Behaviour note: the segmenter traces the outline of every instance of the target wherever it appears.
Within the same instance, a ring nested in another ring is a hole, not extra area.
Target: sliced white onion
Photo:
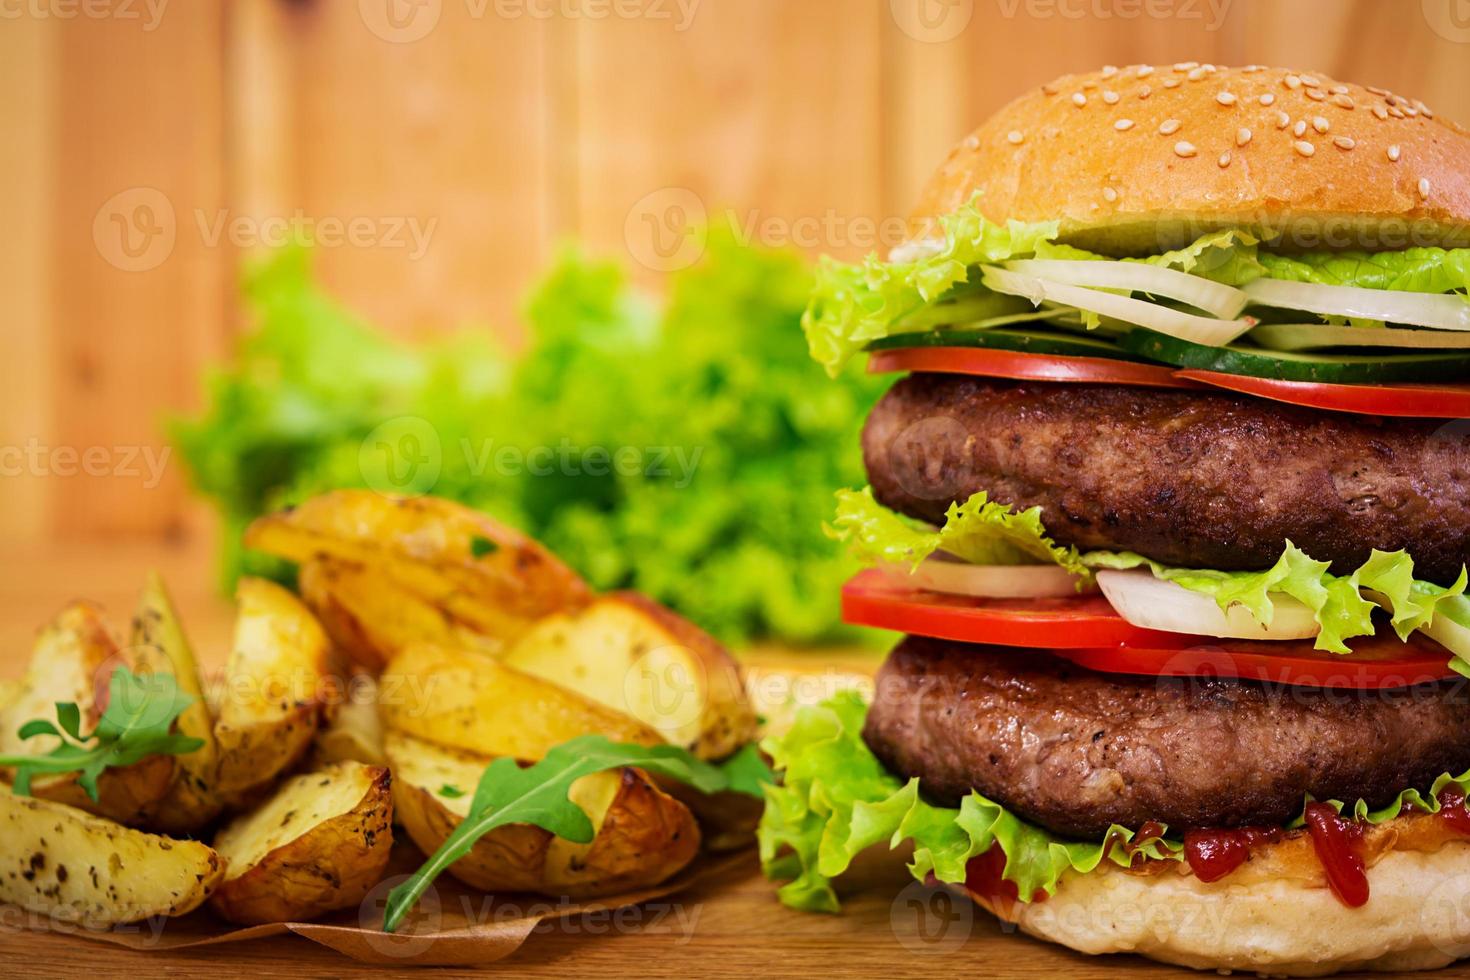
[[[946,238],[928,238],[906,241],[891,248],[888,257],[889,263],[910,263],[931,257],[942,253],[948,245]]]
[[[1391,348],[1445,350],[1470,349],[1470,335],[1456,332],[1438,332],[1433,330],[1360,327],[1325,324],[1264,324],[1252,329],[1247,338],[1267,348],[1287,352],[1336,347],[1386,347]]]
[[[1250,317],[1228,320],[1206,317],[1185,313],[1154,303],[1083,287],[1064,284],[992,266],[982,266],[982,281],[988,287],[998,292],[1026,297],[1038,306],[1045,301],[1060,303],[1138,325],[1175,338],[1207,346],[1218,347],[1229,343],[1254,326],[1257,321]]]
[[[1253,303],[1326,315],[1336,315],[1380,320],[1446,330],[1470,330],[1470,300],[1457,294],[1418,293],[1267,279],[1253,280],[1242,287]]]
[[[1206,311],[1224,320],[1238,317],[1249,299],[1242,290],[1198,276],[1145,263],[1095,260],[1018,260],[1005,263],[1007,269],[1064,284],[1086,287],[1123,289],[1172,299]]]
[[[891,564],[882,566],[885,573],[894,581],[905,586],[941,593],[990,598],[1038,598],[1078,596],[1077,577],[1059,566],[1051,565],[979,565],[929,557],[911,572],[907,564]]]
[[[1463,660],[1470,661],[1470,628],[1455,621],[1444,613],[1448,606],[1460,606],[1462,619],[1466,619],[1470,610],[1463,610],[1467,600],[1460,598],[1441,599],[1441,604],[1436,607],[1437,612],[1428,625],[1422,627],[1420,631]],[[1392,602],[1387,595],[1376,591],[1365,590],[1365,594],[1384,608],[1392,611]]]
[[[1272,595],[1274,611],[1270,627],[1262,627],[1244,606],[1234,605],[1224,612],[1212,597],[1157,578],[1147,569],[1128,570],[1104,570],[1097,573],[1098,586],[1120,616],[1134,626],[1162,631],[1218,637],[1260,640],[1294,640],[1314,637],[1321,631],[1310,608],[1289,596]]]

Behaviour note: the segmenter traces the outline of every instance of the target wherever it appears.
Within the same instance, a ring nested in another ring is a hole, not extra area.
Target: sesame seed
[[[1355,108],[1355,102],[1348,96],[1344,94],[1335,94],[1332,99],[1333,103],[1343,108],[1350,110]]]
[[[1288,74],[1284,80],[1284,84],[1289,88],[1294,90],[1300,88],[1302,84],[1302,79],[1294,74]]]
[[[1409,107],[1405,107],[1404,111],[1406,115],[1412,118],[1418,115],[1418,110],[1412,106],[1407,106]]]
[[[1366,90],[1373,94],[1386,97],[1391,93],[1383,88],[1375,86],[1367,86]]]
[[[1110,65],[1105,65],[1102,70],[1101,75],[1104,78],[1110,78],[1117,74],[1119,70],[1116,66]]]
[[[1049,83],[1041,85],[1041,90],[1045,95],[1054,96],[1058,93],[1058,89]]]
[[[1261,95],[1258,101],[1263,106],[1271,106],[1275,101],[1275,95],[1268,92]]]
[[[1147,85],[1143,85],[1139,91],[1138,96],[1140,100],[1146,99],[1150,96],[1152,91],[1151,86]]]
[[[1318,79],[1313,76],[1307,75],[1302,75],[1300,78],[1302,84],[1310,88],[1315,88],[1320,84]]]
[[[1154,73],[1154,68],[1149,65],[1143,65],[1138,68],[1136,75],[1139,78],[1144,78],[1149,76]]]
[[[1315,152],[1315,148],[1313,144],[1304,140],[1296,140],[1293,144],[1296,151],[1301,155],[1305,157],[1311,157]]]
[[[1096,89],[1098,85],[1097,80],[1089,79],[1082,83],[1081,88],[1084,90],[1089,90]]]
[[[1181,125],[1180,121],[1176,119],[1170,118],[1162,122],[1158,131],[1160,135],[1170,135],[1178,131]]]
[[[1236,96],[1229,92],[1221,92],[1216,95],[1216,101],[1223,106],[1230,106],[1235,104],[1237,100]]]
[[[1430,188],[1430,181],[1426,178],[1421,178],[1418,183],[1418,192],[1421,199],[1428,199]]]
[[[1007,135],[1007,141],[1014,145],[1018,145],[1022,143],[1024,139],[1024,134],[1017,130],[1012,130]]]
[[[1217,161],[1220,168],[1225,168],[1229,166],[1233,155],[1227,150],[1225,153],[1221,154]]]
[[[1300,137],[1304,135],[1308,124],[1306,120],[1300,120],[1293,126],[1293,131],[1296,136]]]
[[[1197,152],[1196,147],[1191,143],[1187,141],[1178,141],[1174,147],[1174,151],[1180,158],[1189,158],[1195,156]]]
[[[1417,101],[1415,103],[1422,115],[1429,119],[1434,119],[1434,114],[1429,107],[1422,102]]]
[[[1398,144],[1388,146],[1387,151],[1386,151],[1388,159],[1392,162],[1397,162],[1401,157],[1401,150]]]
[[[980,141],[978,135],[972,134],[965,138],[964,143],[965,149],[974,150],[978,148],[980,144]]]
[[[1257,72],[1264,70],[1265,66],[1256,64],[1246,66],[1242,69],[1242,73],[1248,74]]]
[[[1319,116],[1315,116],[1312,120],[1312,127],[1319,133],[1327,133],[1330,128],[1330,123],[1325,117]]]
[[[1120,98],[1119,94],[1117,92],[1110,90],[1105,90],[1102,94],[1102,98],[1105,103],[1110,105],[1117,104]]]
[[[1126,118],[1119,118],[1114,124],[1115,130],[1122,132],[1133,128],[1134,124],[1133,120]]]
[[[1304,94],[1310,99],[1320,102],[1326,100],[1326,95],[1319,89],[1307,89]]]
[[[1070,97],[1073,104],[1079,107],[1084,107],[1087,103],[1087,98],[1085,94],[1081,92],[1076,92]]]
[[[1335,136],[1333,140],[1334,145],[1344,150],[1352,150],[1356,144],[1352,138],[1344,136]]]
[[[1174,64],[1173,69],[1177,72],[1185,72],[1197,68],[1200,64],[1197,62],[1191,61],[1189,62],[1182,62]]]
[[[1332,87],[1331,91],[1335,94],[1346,94],[1349,90],[1348,86],[1341,84],[1339,84]]]
[[[1163,86],[1170,89],[1179,87],[1180,82],[1177,78],[1170,77],[1163,79]]]
[[[1203,67],[1200,67],[1190,70],[1186,76],[1189,81],[1197,81],[1202,79],[1207,73],[1207,69]]]
[[[1381,120],[1386,120],[1389,114],[1386,108],[1380,105],[1376,105],[1371,109],[1374,115]]]
[[[1241,127],[1237,132],[1236,137],[1236,146],[1244,146],[1250,142],[1252,137],[1252,131],[1248,128]]]
[[[1289,114],[1283,110],[1278,110],[1277,115],[1277,128],[1280,129],[1286,128],[1291,122]]]
[[[1396,106],[1391,106],[1388,111],[1390,115],[1396,118],[1401,119],[1405,118],[1404,112]]]
[[[1118,199],[1118,194],[1116,190],[1110,187],[1105,187],[1103,191],[1103,195],[1106,201],[1110,203],[1114,202]]]

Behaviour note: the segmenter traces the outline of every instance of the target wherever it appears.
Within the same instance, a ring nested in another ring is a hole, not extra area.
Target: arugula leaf
[[[444,784],[438,792],[438,795],[450,799],[459,799],[466,795],[465,791],[451,784]]]
[[[523,770],[513,758],[498,758],[489,765],[480,779],[467,816],[417,872],[390,892],[386,904],[383,931],[393,933],[434,880],[452,864],[470,852],[476,842],[496,828],[510,824],[531,824],[575,843],[591,843],[596,831],[586,813],[568,798],[572,784],[584,776],[630,765],[689,785],[708,795],[728,790],[761,797],[760,784],[775,781],[753,745],[748,745],[720,766],[701,761],[681,747],[670,745],[646,746],[616,743],[600,735],[583,735],[552,748],[542,760]]]
[[[180,689],[172,676],[164,674],[139,676],[120,666],[110,678],[108,704],[94,731],[85,737],[80,734],[81,712],[74,702],[57,702],[57,724],[40,718],[22,725],[18,733],[23,740],[41,736],[56,736],[62,743],[44,755],[0,756],[0,766],[15,767],[14,790],[21,795],[30,795],[31,780],[37,775],[79,773],[78,783],[95,803],[98,799],[97,779],[108,769],[128,767],[151,755],[184,755],[203,747],[203,740],[171,733],[176,720],[196,699]]]

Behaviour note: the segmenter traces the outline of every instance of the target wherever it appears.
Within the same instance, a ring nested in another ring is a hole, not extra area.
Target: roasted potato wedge
[[[320,722],[323,702],[332,700],[334,684],[329,640],[313,616],[293,594],[269,581],[246,578],[239,583],[237,625],[222,688],[218,691],[214,736],[219,756],[215,790],[227,805],[237,806],[257,796],[261,789],[302,758],[311,745]]]
[[[578,845],[527,824],[498,828],[478,841],[470,852],[449,868],[451,874],[470,886],[490,892],[531,891],[558,897],[593,898],[664,881],[687,865],[700,850],[700,830],[688,808],[659,789],[640,769],[627,768],[585,776],[573,784],[569,797],[587,813],[598,833],[590,844]],[[417,845],[428,854],[437,849],[467,814],[488,758],[443,748],[390,730],[385,744],[394,773],[394,797],[400,822]],[[446,786],[464,795],[444,794]]]
[[[347,683],[347,697],[338,707],[316,737],[316,760],[323,765],[339,762],[353,762],[378,766],[387,764],[383,748],[383,726],[378,710],[378,687],[376,681],[367,674],[354,675]]]
[[[348,762],[293,778],[281,785],[273,797],[260,808],[233,821],[217,836],[214,847],[228,862],[227,872],[210,899],[210,908],[228,921],[242,924],[299,921],[359,904],[383,876],[391,852],[393,812],[389,770]]]
[[[130,644],[138,673],[170,674],[181,691],[197,699],[177,718],[176,732],[205,742],[197,751],[176,757],[177,775],[164,798],[146,807],[140,822],[152,830],[177,836],[194,833],[214,819],[223,807],[214,789],[219,757],[213,735],[213,723],[195,656],[162,579],[155,573],[149,575],[142,599],[133,619]]]
[[[442,610],[448,617],[488,636],[507,641],[545,615],[585,601],[589,591],[580,578],[552,554],[531,539],[464,506],[434,497],[398,498],[363,490],[344,490],[318,496],[290,510],[256,520],[246,532],[245,545],[302,563],[322,556],[354,562],[373,569]]]
[[[126,662],[96,607],[79,601],[66,607],[39,635],[28,668],[17,695],[0,713],[0,754],[45,755],[60,743],[53,735],[21,740],[17,730],[32,719],[56,720],[58,702],[73,702],[80,708],[82,733],[91,733],[105,709],[105,698],[113,671]],[[93,801],[72,775],[39,776],[32,781],[31,792],[36,797],[62,803],[123,823],[138,823],[146,809],[165,797],[174,781],[177,763],[174,756],[150,756],[129,767],[108,770],[98,778],[98,801]],[[7,769],[4,774],[8,781],[14,774]]]
[[[337,648],[366,670],[377,672],[395,655],[414,642],[429,642],[496,655],[503,647],[502,642],[458,621],[428,600],[405,588],[374,567],[339,559],[321,558],[304,562],[299,569],[298,586],[303,598],[316,615]]]
[[[448,747],[487,756],[506,756],[529,761],[539,760],[549,749],[581,734],[600,733],[615,741],[652,745],[664,742],[657,731],[637,720],[562,687],[469,652],[417,644],[393,659],[379,680],[379,705],[386,727]]]
[[[547,617],[527,631],[501,659],[504,664],[554,682],[638,720],[658,731],[668,742],[685,747],[704,759],[722,759],[755,737],[757,719],[747,699],[738,664],[716,640],[666,608],[636,593],[613,593],[596,599],[583,608]]]
[[[15,795],[8,787],[0,786],[0,899],[34,912],[99,929],[158,916],[181,916],[201,906],[225,874],[225,863],[212,848],[194,841],[174,840],[137,831],[53,801]]]

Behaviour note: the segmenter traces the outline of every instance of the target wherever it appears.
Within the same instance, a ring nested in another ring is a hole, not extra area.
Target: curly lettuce
[[[1352,653],[1347,640],[1376,633],[1372,615],[1379,607],[1390,613],[1390,623],[1401,640],[1421,629],[1457,654],[1470,660],[1470,602],[1464,598],[1470,575],[1464,567],[1453,585],[1446,587],[1414,578],[1414,563],[1407,551],[1376,551],[1348,577],[1330,573],[1330,564],[1312,558],[1288,540],[1275,565],[1263,571],[1227,571],[1170,567],[1134,552],[1094,551],[1081,553],[1074,547],[1060,547],[1046,532],[1040,506],[1021,511],[993,501],[983,491],[950,506],[944,526],[936,529],[908,520],[877,503],[870,489],[838,491],[837,516],[827,530],[830,536],[847,542],[854,557],[867,564],[906,564],[913,567],[938,550],[975,564],[998,565],[1050,563],[1065,568],[1085,584],[1097,570],[1147,568],[1157,578],[1213,598],[1223,611],[1239,604],[1261,625],[1269,627],[1274,617],[1274,596],[1289,596],[1310,608],[1320,629],[1315,648],[1342,654]]]
[[[802,322],[812,357],[835,377],[850,358],[871,341],[891,335],[904,318],[939,300],[958,284],[967,283],[971,267],[1034,254],[1037,246],[1058,236],[1057,221],[1030,223],[1011,221],[1001,224],[988,221],[978,209],[977,198],[940,220],[945,239],[929,253],[907,261],[885,262],[873,254],[859,264],[842,263],[824,256],[816,270],[816,278]]]
[[[943,552],[974,564],[999,565],[1054,563],[1078,575],[1083,582],[1091,578],[1091,571],[1080,561],[1076,547],[1062,547],[1048,537],[1041,522],[1040,506],[1018,512],[1009,506],[989,501],[985,493],[976,493],[962,503],[951,503],[943,526],[936,529],[896,514],[875,501],[870,486],[859,491],[839,490],[836,518],[826,529],[830,537],[847,543],[854,557],[868,563],[906,564],[913,568],[934,552]]]
[[[1016,885],[1020,901],[1029,902],[1039,893],[1054,894],[1063,875],[1091,873],[1106,861],[1129,868],[1136,854],[1154,860],[1183,860],[1182,843],[1167,836],[1167,828],[1144,838],[1117,824],[1092,841],[1067,840],[1022,820],[1000,805],[973,791],[957,808],[935,806],[921,799],[917,778],[904,782],[888,773],[860,736],[868,708],[857,693],[847,691],[819,705],[802,709],[790,730],[761,742],[781,778],[780,785],[765,784],[766,806],[757,834],[763,871],[770,879],[784,882],[777,893],[783,904],[806,911],[837,912],[840,906],[831,882],[846,871],[860,851],[886,843],[891,850],[911,841],[915,853],[908,870],[921,882],[931,874],[945,884],[964,882],[968,861],[999,845],[1006,857],[1002,878]],[[1470,793],[1470,771],[1460,775],[1441,774],[1426,793],[1408,787],[1387,805],[1373,810],[1361,799],[1349,806],[1338,800],[1325,801],[1359,821],[1375,826],[1396,818],[1406,807],[1431,814],[1440,810],[1439,793],[1451,786]],[[1300,815],[1286,826],[1299,829],[1305,822]]]

